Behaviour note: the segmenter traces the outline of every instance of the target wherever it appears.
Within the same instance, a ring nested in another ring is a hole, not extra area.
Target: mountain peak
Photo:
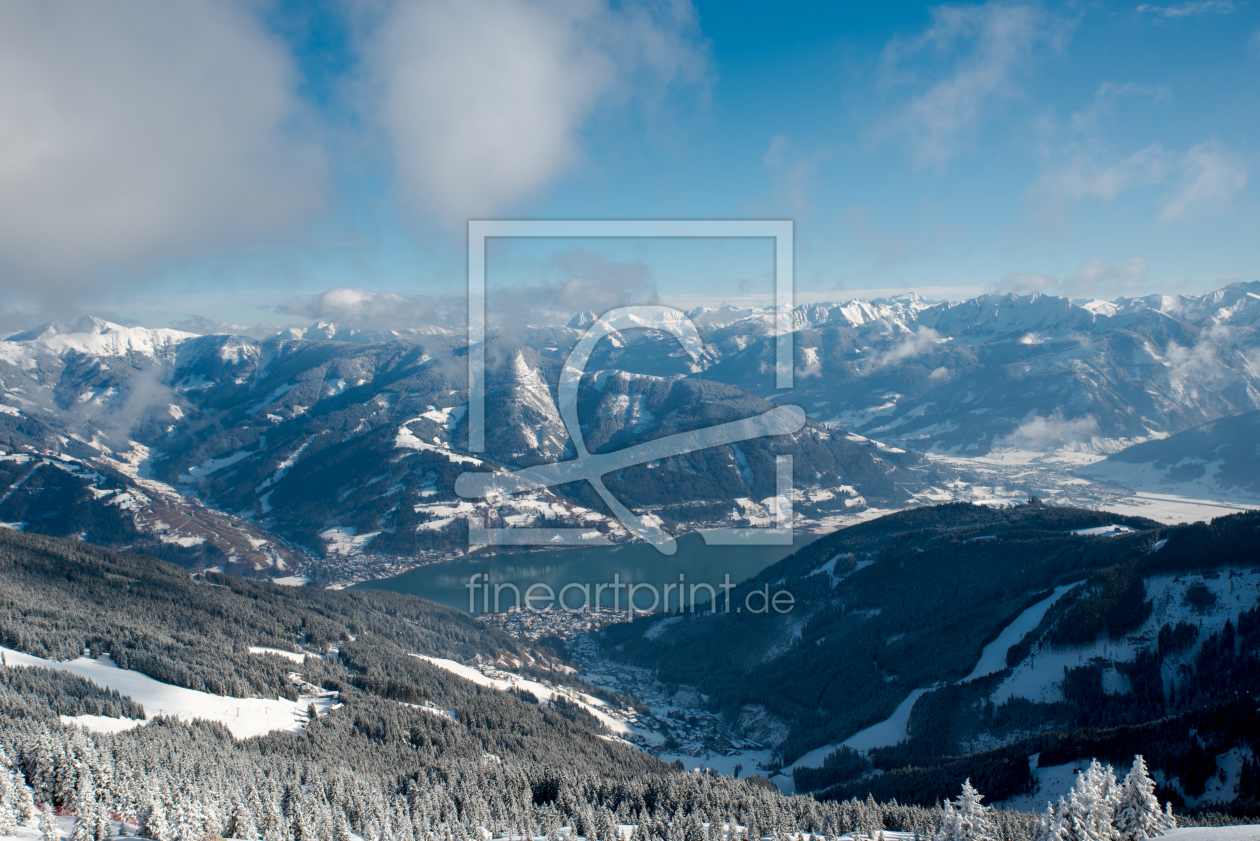
[[[94,316],[84,316],[74,321],[49,323],[30,331],[9,336],[5,341],[28,344],[58,355],[71,350],[94,356],[120,356],[136,353],[152,356],[189,338],[196,338],[197,334],[165,328],[126,327]]]

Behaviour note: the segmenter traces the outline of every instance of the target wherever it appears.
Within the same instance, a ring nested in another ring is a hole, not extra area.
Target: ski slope
[[[629,735],[631,731],[629,724],[623,719],[610,714],[611,708],[604,701],[574,690],[554,687],[495,669],[488,674],[482,670],[447,659],[411,654],[415,657],[472,682],[478,685],[504,691],[515,689],[529,692],[547,705],[558,695],[570,702],[578,704],[607,727],[609,731],[619,736]]]
[[[175,717],[185,721],[199,719],[220,722],[239,740],[276,731],[301,732],[304,728],[307,706],[314,703],[317,713],[323,714],[337,705],[335,693],[299,696],[299,700],[251,698],[220,696],[163,683],[139,672],[119,668],[108,654],[96,659],[84,656],[71,661],[51,661],[0,646],[7,667],[39,667],[73,673],[131,698],[144,706],[147,720],[160,716]],[[98,732],[116,732],[141,725],[141,720],[85,715],[81,716],[62,716],[62,722]]]

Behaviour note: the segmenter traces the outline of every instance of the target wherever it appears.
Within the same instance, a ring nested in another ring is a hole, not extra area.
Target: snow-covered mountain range
[[[469,514],[491,525],[586,525],[618,540],[625,536],[589,487],[562,488],[514,497],[494,506],[455,497],[453,480],[462,470],[508,470],[572,457],[572,446],[557,409],[556,386],[563,360],[596,315],[588,312],[563,325],[526,326],[492,333],[488,343],[487,452],[466,450],[466,350],[460,330],[369,331],[323,322],[263,338],[122,326],[91,317],[17,333],[0,342],[0,445],[10,482],[0,501],[0,521],[29,528],[51,510],[62,534],[87,534],[65,511],[113,506],[150,537],[213,561],[285,575],[311,553],[355,563],[364,553],[388,556],[463,550]],[[774,499],[774,455],[794,454],[800,525],[839,524],[867,510],[949,498],[949,477],[915,453],[970,457],[1006,447],[1040,451],[1062,448],[1102,454],[1260,408],[1260,282],[1204,294],[1079,302],[1048,296],[986,296],[958,303],[933,303],[914,296],[798,307],[792,311],[796,386],[788,393],[773,389],[773,312],[731,305],[688,312],[707,344],[695,361],[670,336],[632,331],[601,342],[586,369],[578,411],[590,446],[609,450],[766,411],[776,402],[804,406],[812,421],[795,436],[757,440],[620,471],[608,487],[632,509],[651,512],[670,528],[746,524]],[[46,482],[37,471],[58,468],[78,489],[74,505],[51,502],[64,483]]]

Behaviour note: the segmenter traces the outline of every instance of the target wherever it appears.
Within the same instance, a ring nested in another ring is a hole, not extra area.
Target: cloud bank
[[[388,11],[366,45],[381,123],[392,149],[403,195],[422,213],[454,229],[470,218],[491,216],[539,192],[582,159],[581,131],[601,106],[637,100],[650,106],[674,87],[704,85],[708,68],[693,9],[687,2],[610,4],[604,0],[488,0],[476,4],[453,0],[398,0]]]
[[[995,104],[1019,94],[1018,78],[1044,46],[1059,48],[1070,29],[1066,23],[1048,15],[1038,5],[993,2],[976,6],[942,6],[933,10],[933,25],[915,39],[894,38],[883,50],[884,76],[894,85],[923,86],[924,65],[946,57],[948,70],[882,123],[878,132],[882,136],[902,136],[908,141],[920,163],[940,166],[957,154],[972,137],[983,119]]]
[[[297,82],[289,53],[241,3],[203,0],[153,4],[127,0],[105,4],[84,0],[51,3],[11,2],[0,4],[0,164],[0,274],[6,285],[51,293],[102,268],[125,268],[156,258],[216,247],[280,232],[322,204],[327,184],[324,154],[310,136],[295,90]]]

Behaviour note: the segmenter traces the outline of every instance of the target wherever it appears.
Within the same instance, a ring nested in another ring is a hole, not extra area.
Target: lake
[[[708,546],[700,535],[692,533],[679,538],[677,553],[667,557],[648,544],[639,542],[609,546],[571,548],[485,556],[424,566],[395,577],[356,584],[354,590],[386,590],[419,596],[475,614],[495,607],[496,591],[500,598],[498,610],[506,610],[516,602],[515,591],[524,595],[534,584],[535,607],[547,606],[547,591],[559,598],[563,590],[564,605],[573,608],[596,601],[625,608],[627,587],[613,592],[613,582],[636,584],[635,603],[641,609],[650,609],[654,591],[659,601],[656,609],[677,608],[680,574],[688,605],[693,592],[698,603],[707,600],[709,584],[721,600],[724,580],[736,585],[816,539],[819,535],[797,534],[793,546]]]

